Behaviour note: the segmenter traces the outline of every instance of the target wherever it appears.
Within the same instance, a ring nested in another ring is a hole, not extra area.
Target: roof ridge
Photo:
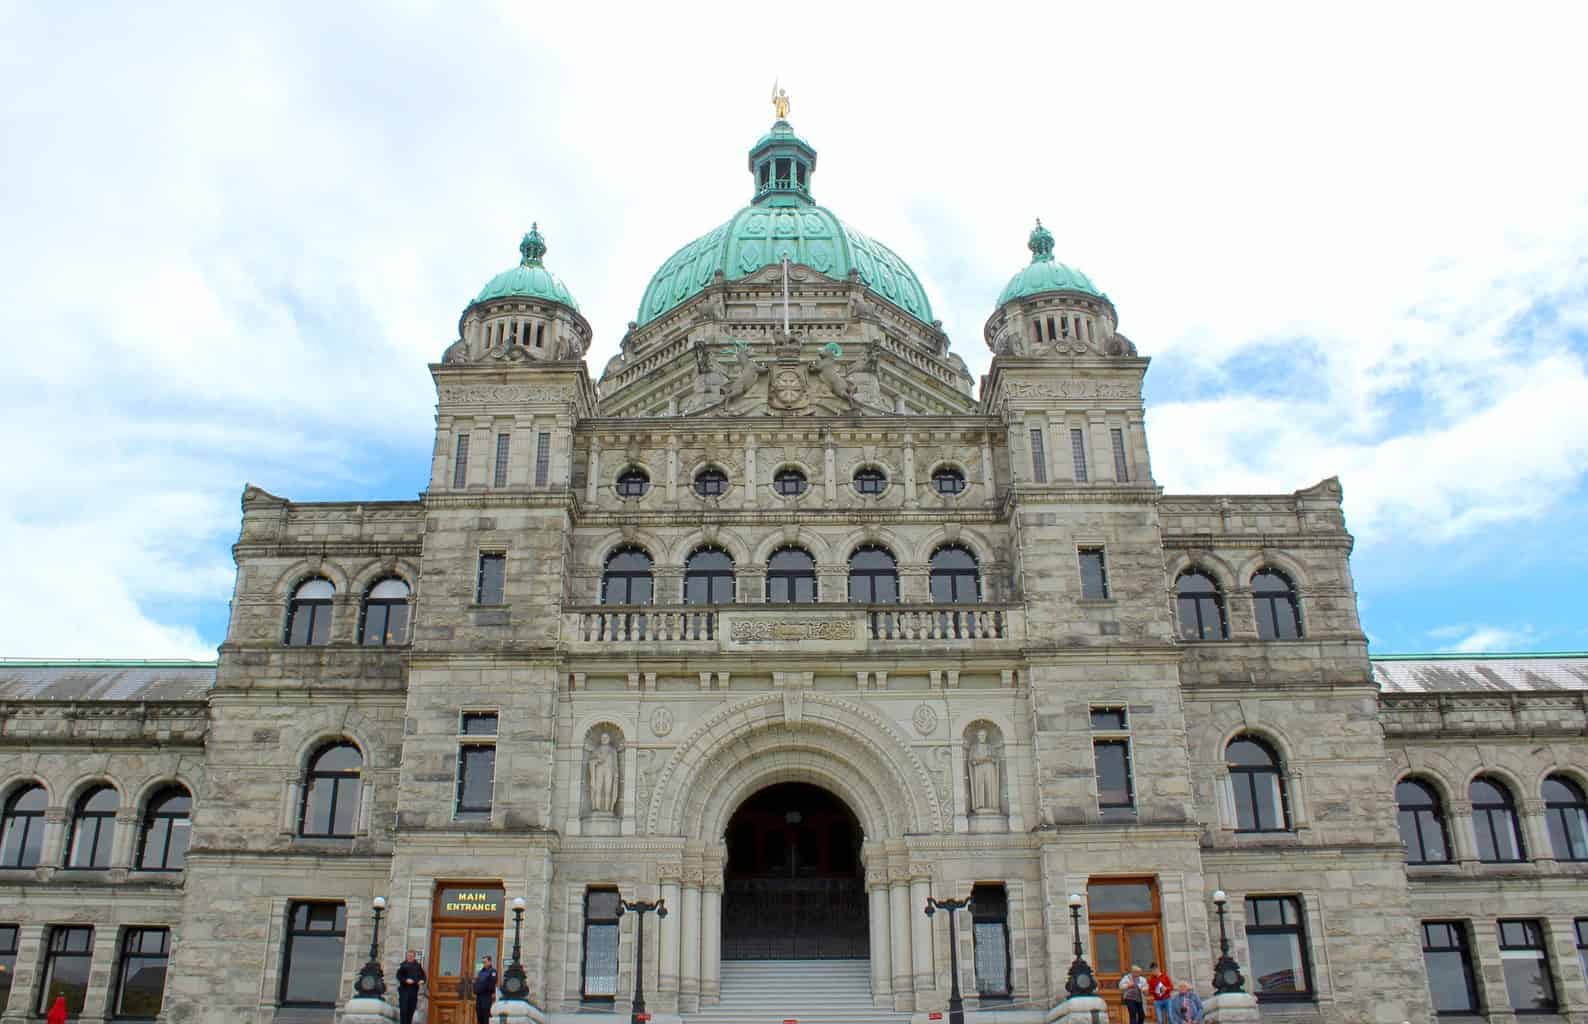
[[[215,668],[219,664],[217,659],[204,660],[184,659],[111,659],[97,658],[81,659],[59,658],[22,658],[0,657],[0,668],[87,667],[113,668],[120,667],[177,668]]]
[[[1440,661],[1457,660],[1522,660],[1579,658],[1588,659],[1588,651],[1558,651],[1554,652],[1484,652],[1462,653],[1458,652],[1370,654],[1369,661],[1403,661],[1426,660]]]

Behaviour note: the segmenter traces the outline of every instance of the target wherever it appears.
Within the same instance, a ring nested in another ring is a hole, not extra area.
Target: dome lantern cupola
[[[789,122],[781,117],[749,151],[749,168],[755,180],[754,204],[774,206],[811,205],[810,182],[816,163],[816,152],[810,144],[795,134]]]
[[[1038,218],[1026,241],[1032,260],[1011,278],[997,299],[995,310],[983,333],[996,354],[1025,355],[1037,350],[1070,352],[1103,351],[1111,354],[1118,319],[1111,300],[1084,273],[1054,259],[1055,238]],[[1123,352],[1128,343],[1121,340],[1117,347]]]
[[[578,312],[578,305],[566,285],[543,264],[548,245],[535,222],[519,243],[520,262],[489,279],[464,310],[459,319],[459,341],[443,360],[449,362],[478,360],[493,352],[501,356],[552,360],[580,356],[587,349],[591,332],[588,324]]]
[[[568,289],[558,277],[545,268],[543,259],[547,250],[545,239],[538,230],[538,223],[533,223],[530,231],[523,236],[519,246],[521,257],[519,264],[493,277],[481,290],[470,305],[474,305],[500,298],[528,298],[559,303],[577,311],[578,306]]]

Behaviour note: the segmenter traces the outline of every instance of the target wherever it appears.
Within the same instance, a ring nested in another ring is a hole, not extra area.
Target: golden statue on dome
[[[775,80],[771,98],[778,120],[786,120],[790,107],[790,102],[786,91],[780,88],[777,80]]]

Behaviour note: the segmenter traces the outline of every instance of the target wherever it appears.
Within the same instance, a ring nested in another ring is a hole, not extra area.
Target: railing
[[[871,607],[867,612],[868,638],[874,640],[956,640],[1007,639],[1009,634],[1009,622],[1006,610],[1002,607],[981,605],[936,605],[927,607],[895,606]]]
[[[716,644],[719,639],[727,643],[726,626],[720,620],[725,614],[735,621],[774,619],[777,628],[802,627],[785,638],[758,636],[754,639],[767,642],[828,634],[810,628],[831,622],[854,622],[854,631],[842,634],[864,644],[898,642],[991,642],[1017,638],[1020,633],[1017,606],[988,604],[889,604],[885,605],[741,603],[715,606],[673,605],[590,606],[564,609],[564,637],[575,643],[605,645],[668,643]]]
[[[717,612],[715,608],[700,606],[605,606],[576,613],[575,639],[587,642],[707,641],[716,640]]]

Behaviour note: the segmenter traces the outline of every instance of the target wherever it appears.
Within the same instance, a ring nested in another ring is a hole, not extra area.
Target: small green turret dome
[[[1084,273],[1053,259],[1054,238],[1038,219],[1028,239],[1028,247],[1032,253],[1032,262],[1012,277],[998,298],[996,305],[1001,306],[1010,301],[1046,292],[1063,291],[1078,292],[1107,300],[1107,296],[1096,287]]]
[[[843,280],[853,271],[868,288],[925,324],[932,324],[932,311],[925,291],[912,269],[888,247],[858,232],[811,198],[810,185],[816,163],[816,151],[781,118],[750,150],[749,165],[756,188],[753,200],[718,228],[680,248],[655,272],[642,298],[636,322],[646,324],[704,291],[719,272],[728,280],[741,279],[781,262],[784,255],[829,277]]]
[[[521,263],[495,276],[481,290],[470,305],[501,298],[518,297],[538,299],[562,304],[577,312],[578,306],[568,289],[560,279],[545,268],[542,261],[547,248],[543,237],[538,230],[538,224],[533,224],[530,232],[524,235],[520,245]]]

